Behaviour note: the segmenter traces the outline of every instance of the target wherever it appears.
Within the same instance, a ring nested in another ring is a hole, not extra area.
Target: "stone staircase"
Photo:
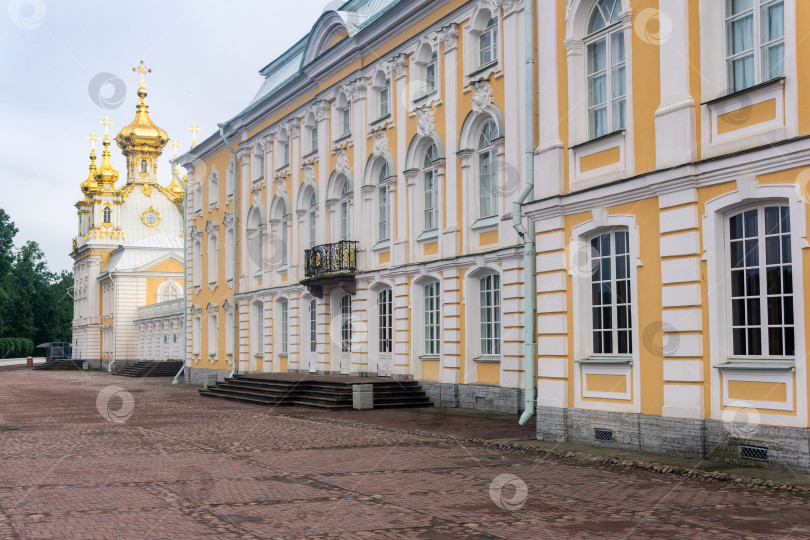
[[[56,360],[34,367],[33,370],[40,371],[62,371],[83,370],[83,360],[64,359],[62,360]]]
[[[375,380],[370,382],[361,378],[344,377],[345,381],[334,380],[334,377],[301,376],[297,380],[288,376],[275,378],[262,375],[251,375],[247,374],[227,379],[199,392],[203,397],[216,398],[268,406],[299,406],[330,410],[351,410],[353,406],[353,384],[374,384],[374,409],[432,407],[433,404],[418,384],[413,381]]]
[[[140,361],[119,371],[113,373],[113,375],[137,378],[148,377],[174,377],[183,366],[183,361]]]

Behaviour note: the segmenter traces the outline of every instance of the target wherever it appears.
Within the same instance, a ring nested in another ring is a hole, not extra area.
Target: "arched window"
[[[479,170],[479,217],[484,218],[497,215],[497,161],[494,141],[499,138],[498,127],[494,121],[489,121],[483,128],[479,139],[478,148]]]
[[[264,249],[265,244],[264,233],[264,227],[261,221],[261,215],[260,211],[254,208],[249,212],[247,221],[249,266],[250,274],[255,276],[264,268]]]
[[[389,167],[387,163],[383,163],[378,180],[378,211],[379,215],[378,228],[378,240],[382,242],[390,240],[391,231],[390,222],[390,193],[387,181],[390,175]]]
[[[340,236],[342,240],[349,240],[351,233],[351,218],[350,214],[351,206],[351,187],[348,180],[344,179],[341,190],[341,196],[339,204]]]
[[[317,196],[313,191],[309,205],[308,217],[309,239],[310,248],[314,247],[317,242],[317,217],[318,207]]]
[[[488,20],[485,28],[480,35],[479,42],[480,66],[485,66],[497,60],[498,56],[498,19],[493,17]]]
[[[110,224],[111,222],[111,209],[108,205],[103,208],[103,223],[106,224]]]
[[[621,0],[597,0],[587,23],[587,36],[585,42],[587,54],[588,131],[590,138],[596,138],[625,128],[626,95],[625,54],[624,34],[618,19],[621,9]]]
[[[424,231],[428,231],[437,230],[439,226],[439,198],[438,175],[436,162],[438,158],[438,148],[434,142],[426,151],[424,162],[424,166],[422,171],[424,182],[423,186],[424,190]]]
[[[180,288],[176,283],[171,282],[163,285],[160,290],[158,294],[158,302],[165,302],[172,301],[177,299],[181,297],[181,292]]]

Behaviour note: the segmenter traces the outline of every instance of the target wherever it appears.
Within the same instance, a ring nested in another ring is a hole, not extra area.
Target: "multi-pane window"
[[[316,352],[317,348],[317,300],[314,299],[310,301],[309,311],[310,327],[310,352]]]
[[[281,152],[282,162],[281,166],[284,167],[290,164],[290,145],[289,140],[281,141]]]
[[[433,93],[438,89],[437,80],[437,76],[438,56],[435,50],[432,54],[430,61],[425,68],[425,81],[426,83],[425,88],[426,96]]]
[[[479,217],[483,218],[497,215],[497,181],[496,150],[494,146],[494,141],[499,137],[497,125],[491,121],[484,126],[479,139],[479,148],[478,152],[479,160],[479,199],[480,213]]]
[[[732,215],[728,221],[729,255],[730,259],[731,335],[733,356],[795,356],[795,344],[793,280],[790,215],[788,207],[772,205],[763,205]]]
[[[147,173],[148,171],[148,163],[146,160],[142,160],[141,163],[141,168],[140,172],[143,173]]]
[[[347,103],[348,104],[339,111],[340,128],[340,135],[348,135],[351,131],[351,105]]]
[[[378,295],[379,327],[379,352],[384,353],[392,353],[393,331],[393,314],[392,289],[384,289]]]
[[[279,248],[281,252],[279,258],[281,266],[286,266],[288,263],[288,255],[287,257],[288,249],[289,236],[287,216],[283,216],[281,222],[281,240]]]
[[[480,56],[479,61],[479,66],[485,66],[497,60],[498,52],[498,22],[497,18],[490,18],[479,39],[479,52]]]
[[[732,91],[738,91],[784,75],[784,0],[726,0],[726,58],[729,86]]]
[[[390,240],[390,204],[389,200],[390,196],[389,188],[386,182],[390,175],[388,164],[384,163],[381,169],[379,177],[378,198],[379,209],[378,210],[379,216],[378,233],[380,242],[386,241]]]
[[[218,317],[216,312],[209,313],[208,324],[208,356],[217,356],[218,334]]]
[[[318,129],[317,125],[316,125],[309,128],[310,152],[310,153],[314,153],[318,151]]]
[[[103,215],[103,223],[107,224],[111,223],[111,209],[109,206],[105,206],[102,213]]]
[[[479,280],[480,302],[481,348],[481,355],[500,355],[501,351],[501,297],[500,276],[496,274],[491,274],[483,277]]]
[[[588,123],[590,138],[596,138],[625,128],[626,100],[626,80],[624,32],[619,23],[619,15],[621,8],[621,0],[599,0],[594,7],[588,23],[588,35],[586,39],[587,61]]]
[[[255,171],[253,176],[255,181],[264,178],[265,170],[265,158],[264,153],[262,147],[257,146],[254,155],[254,163]],[[288,161],[284,162],[288,164]]]
[[[390,113],[390,94],[391,84],[390,79],[386,79],[385,84],[378,92],[379,104],[379,114],[380,118],[387,117]]]
[[[351,352],[352,328],[351,319],[352,314],[351,295],[344,295],[341,300],[340,304],[341,316],[341,352],[346,353]]]
[[[339,217],[340,223],[340,232],[342,240],[347,240],[350,238],[351,230],[350,208],[351,204],[351,187],[347,179],[345,180],[342,187],[340,203],[340,213]]]
[[[432,282],[424,285],[424,347],[425,355],[440,355],[440,332],[441,328],[440,309],[440,286],[439,282]]]
[[[590,240],[592,263],[591,303],[592,343],[592,353],[599,355],[632,355],[631,285],[630,277],[629,233],[625,231],[614,231],[602,234]]]
[[[310,202],[310,207],[308,215],[309,237],[309,241],[310,249],[316,245],[317,237],[317,197],[315,193],[313,193]]]
[[[161,290],[159,297],[159,302],[163,302],[172,301],[178,299],[181,295],[180,288],[176,285],[172,283],[167,283]]]
[[[424,231],[430,231],[438,228],[438,177],[435,162],[438,158],[438,147],[433,143],[428,149],[425,155],[423,174],[424,176]]]
[[[218,236],[209,233],[208,240],[208,251],[207,255],[208,263],[208,280],[209,284],[215,284],[218,280],[218,265],[219,257],[217,256],[218,250]]]
[[[280,306],[281,334],[281,354],[287,354],[288,352],[289,330],[288,300],[284,299],[279,302]]]

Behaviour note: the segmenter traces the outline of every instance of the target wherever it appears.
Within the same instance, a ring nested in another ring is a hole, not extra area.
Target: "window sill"
[[[426,231],[421,234],[416,238],[417,242],[424,242],[438,239],[439,234],[438,233],[438,229],[431,229],[433,230]]]
[[[791,371],[795,369],[795,361],[781,357],[757,357],[752,359],[731,358],[725,363],[713,365],[713,367],[721,371],[726,370],[758,370],[781,371]]]
[[[577,151],[578,150],[589,145],[594,144],[598,142],[613,138],[623,138],[626,131],[626,129],[620,129],[595,138],[589,139],[583,142],[570,146],[569,150]]]
[[[633,361],[632,357],[626,356],[617,356],[613,357],[609,356],[592,356],[584,359],[575,360],[575,363],[580,364],[586,364],[593,365],[602,364],[625,365],[632,365]]]
[[[257,353],[253,356],[258,359],[264,358],[263,357],[263,353]]]
[[[314,150],[310,152],[301,157],[303,158],[301,159],[305,160],[316,157],[318,153],[318,150]]]
[[[375,126],[388,120],[392,117],[391,113],[387,113],[387,114],[381,116],[369,124],[371,126]]]
[[[280,353],[279,356],[279,358],[288,358],[288,353]]]
[[[434,97],[438,95],[438,89],[435,89],[435,90],[422,94],[419,96],[414,98],[413,102],[416,104],[427,100],[432,97]]]
[[[254,178],[252,181],[253,184],[259,183],[263,181],[264,180],[264,176],[259,176],[261,177]]]
[[[477,363],[501,363],[501,356],[496,356],[483,355],[472,359]]]
[[[289,266],[286,264],[284,264],[277,269],[276,272],[280,274],[283,273],[287,273],[289,269]]]
[[[281,166],[276,169],[276,173],[281,173],[290,168],[290,165],[291,164],[287,163]]]
[[[351,137],[351,132],[349,131],[338,136],[333,140],[333,144],[336,144],[341,143],[347,140]]]
[[[389,250],[391,245],[391,244],[390,240],[384,240],[386,241],[381,241],[377,243],[372,247],[372,251],[378,251]]]
[[[786,77],[783,76],[765,81],[744,89],[734,91],[728,90],[721,95],[705,102],[702,102],[701,105],[710,106],[724,100],[741,96],[771,85],[784,84]]]
[[[499,60],[495,59],[485,64],[479,66],[472,71],[466,77],[471,78],[482,73],[487,70],[494,67],[498,64]]]
[[[421,355],[420,357],[419,355],[419,359],[423,361],[427,360],[428,361],[436,360],[440,360],[441,355]]]
[[[480,218],[474,222],[471,226],[471,230],[476,230],[494,227],[498,225],[499,221],[499,217],[497,216],[491,216],[484,218]]]

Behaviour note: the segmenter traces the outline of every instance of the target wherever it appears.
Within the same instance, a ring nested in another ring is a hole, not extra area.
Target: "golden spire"
[[[191,127],[187,129],[192,132],[192,138],[191,149],[194,149],[197,145],[196,135],[201,129],[195,124],[197,123],[193,123]]]
[[[174,147],[174,151],[173,158],[177,158],[178,156],[177,149],[180,145],[179,139],[175,138],[169,144]]]
[[[94,132],[88,138],[91,142],[91,146],[89,174],[86,180],[81,185],[82,192],[86,195],[88,195],[97,189],[96,176],[97,172],[96,161],[95,141],[99,139]]]
[[[168,134],[151,120],[146,100],[147,94],[145,74],[152,71],[141,61],[138,67],[133,68],[134,72],[140,73],[139,87],[137,92],[138,98],[135,119],[118,133],[115,139],[127,160],[128,182],[147,183],[156,183],[156,178],[154,176],[155,164],[169,140]]]
[[[140,72],[141,76],[140,82],[138,83],[140,88],[146,88],[147,84],[145,81],[145,73],[151,73],[151,69],[145,67],[143,60],[140,61],[140,66],[134,67],[132,69],[133,72]]]
[[[97,183],[102,189],[115,190],[114,184],[119,179],[119,172],[111,165],[111,157],[109,149],[110,141],[108,127],[114,123],[109,120],[108,116],[100,123],[105,126],[105,134],[103,142],[102,163],[95,177]],[[93,150],[92,154],[96,153]]]

